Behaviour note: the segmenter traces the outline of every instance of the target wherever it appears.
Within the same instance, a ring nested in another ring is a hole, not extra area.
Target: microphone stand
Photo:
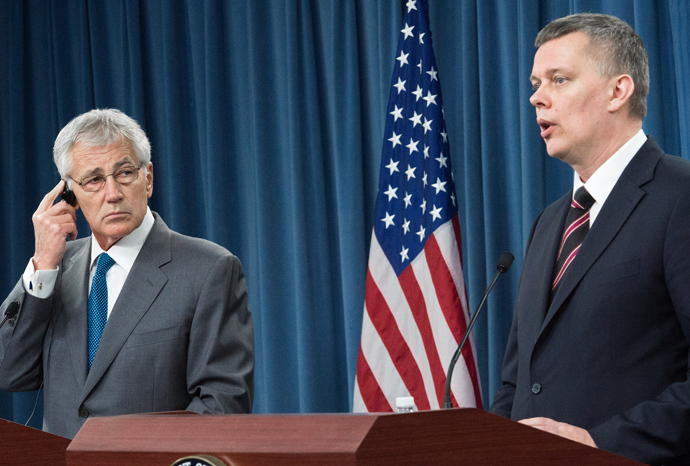
[[[465,343],[468,338],[480,312],[487,299],[490,292],[494,286],[500,275],[508,270],[512,264],[514,258],[512,254],[506,252],[501,255],[495,276],[486,291],[472,318],[450,363],[447,373],[445,388],[445,395],[443,405],[443,409],[447,409],[452,408],[451,393],[451,381],[454,368],[461,353]]]

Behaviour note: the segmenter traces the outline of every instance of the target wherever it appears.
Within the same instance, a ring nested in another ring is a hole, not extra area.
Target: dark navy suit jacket
[[[548,417],[587,429],[600,448],[649,464],[690,464],[690,383],[688,379],[690,334],[690,162],[665,154],[650,137],[626,168],[602,207],[577,256],[564,276],[550,306],[549,291],[561,235],[572,194],[568,194],[544,210],[535,223],[529,237],[503,369],[503,384],[496,394],[491,412],[517,420],[538,416]]]

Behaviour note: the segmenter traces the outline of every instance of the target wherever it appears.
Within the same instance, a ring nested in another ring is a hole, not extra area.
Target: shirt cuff
[[[55,285],[59,269],[59,267],[53,270],[41,270],[35,271],[32,257],[29,262],[22,276],[23,283],[25,291],[31,295],[38,298],[47,298],[51,296],[54,290]]]

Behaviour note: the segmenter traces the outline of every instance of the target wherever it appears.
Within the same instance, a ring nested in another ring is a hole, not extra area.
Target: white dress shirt
[[[643,130],[641,130],[627,142],[600,167],[595,172],[584,184],[578,174],[574,171],[574,185],[573,194],[580,187],[584,185],[589,194],[594,198],[595,202],[590,209],[590,227],[592,226],[598,214],[607,198],[623,172],[631,160],[648,139]]]

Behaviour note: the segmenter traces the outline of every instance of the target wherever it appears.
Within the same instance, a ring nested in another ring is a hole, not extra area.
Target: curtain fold
[[[63,0],[8,0],[0,11],[0,194],[5,216],[0,253],[0,294],[8,294],[34,251],[31,215],[45,193],[59,181],[51,153],[55,135],[71,118],[94,107],[118,107],[139,121],[151,139],[155,191],[150,204],[174,230],[215,241],[237,254],[244,264],[255,326],[257,358],[255,412],[333,412],[350,410],[360,333],[369,242],[372,230],[387,99],[404,4],[399,0],[364,1],[348,0]],[[690,97],[690,7],[686,1],[430,0],[430,25],[444,93],[445,111],[463,235],[464,270],[471,311],[475,309],[503,251],[513,252],[516,265],[500,280],[474,330],[484,398],[488,407],[500,382],[500,371],[527,235],[538,212],[570,188],[572,170],[547,156],[529,102],[534,39],[541,26],[558,17],[583,10],[616,14],[636,28],[648,48],[652,83],[645,129],[668,152],[690,158],[690,119],[686,107]],[[0,417],[26,422],[37,395],[0,393]],[[78,223],[80,237],[91,233],[82,218]],[[40,406],[30,425],[40,427]]]

